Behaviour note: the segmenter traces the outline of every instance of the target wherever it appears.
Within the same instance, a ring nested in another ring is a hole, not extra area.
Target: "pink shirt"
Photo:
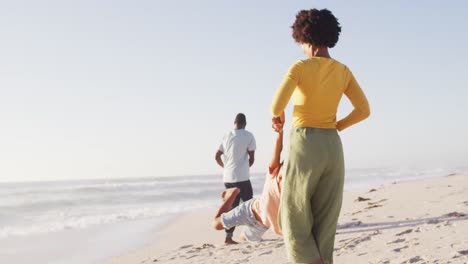
[[[282,235],[279,227],[278,220],[278,212],[280,200],[280,195],[281,179],[277,177],[271,176],[271,168],[269,173],[267,173],[264,184],[263,191],[260,197],[254,200],[253,205],[252,205],[258,213],[260,217],[263,224],[268,227],[271,227],[276,234]]]

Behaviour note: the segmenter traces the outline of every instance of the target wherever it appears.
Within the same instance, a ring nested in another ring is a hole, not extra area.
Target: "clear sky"
[[[252,171],[265,171],[272,149],[274,134],[271,130],[269,107],[274,93],[289,66],[304,56],[292,39],[290,27],[299,9],[328,8],[337,16],[342,26],[340,41],[330,55],[350,67],[367,95],[371,105],[371,118],[342,132],[347,168],[364,168],[417,165],[428,166],[451,166],[468,165],[468,33],[468,4],[464,1],[205,1],[95,1],[0,1],[0,181],[7,181],[217,174],[221,173],[214,160],[214,154],[224,133],[232,128],[235,114],[240,111],[247,115],[248,128],[257,138],[257,159]],[[342,117],[352,109],[344,98],[337,117]]]

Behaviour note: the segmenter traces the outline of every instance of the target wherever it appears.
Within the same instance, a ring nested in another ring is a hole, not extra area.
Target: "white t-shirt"
[[[226,133],[221,144],[220,143],[219,149],[223,154],[224,171],[223,172],[223,181],[229,183],[246,181],[250,179],[249,170],[249,158],[248,151],[254,151],[256,148],[256,142],[252,133],[244,129],[237,129]]]

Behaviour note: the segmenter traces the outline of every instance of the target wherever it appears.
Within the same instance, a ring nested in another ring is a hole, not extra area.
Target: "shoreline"
[[[74,229],[66,230],[50,233],[42,233],[26,236],[18,236],[6,239],[0,240],[0,263],[13,263],[17,264],[38,262],[39,263],[63,263],[72,264],[97,263],[102,260],[118,254],[139,248],[146,244],[148,240],[147,234],[156,232],[165,226],[172,219],[166,216],[158,221],[151,219],[102,224],[82,229]]]
[[[468,238],[462,235],[468,233],[468,172],[463,172],[442,176],[408,180],[378,185],[373,188],[345,191],[342,211],[340,217],[335,246],[335,263],[425,263],[468,263]],[[242,243],[238,245],[228,246],[223,245],[224,232],[211,229],[211,221],[215,213],[215,208],[185,213],[172,220],[159,231],[155,233],[147,244],[135,250],[103,260],[100,264],[153,263],[279,263],[288,263],[282,239],[269,230],[261,243]],[[236,240],[239,233],[238,229],[235,233]]]

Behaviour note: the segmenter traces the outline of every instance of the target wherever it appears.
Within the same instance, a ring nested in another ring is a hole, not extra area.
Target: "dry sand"
[[[346,192],[335,243],[335,263],[468,263],[468,173],[436,178],[404,182],[378,186],[374,189],[352,192]],[[214,209],[190,213],[172,219],[165,229],[154,234],[154,238],[145,246],[135,251],[108,259],[103,264],[141,264],[158,263],[179,264],[184,263],[199,264],[217,263],[230,264],[238,263],[279,264],[288,263],[282,239],[269,231],[262,242],[254,243],[246,242],[229,246],[223,245],[224,232],[212,230],[210,223],[215,211]]]

